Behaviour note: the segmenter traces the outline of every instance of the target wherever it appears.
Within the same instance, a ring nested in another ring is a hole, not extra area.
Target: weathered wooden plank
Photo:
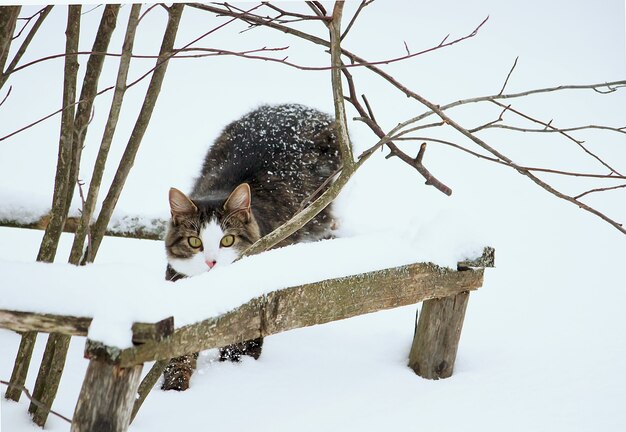
[[[34,347],[38,333],[31,331],[22,334],[21,340],[11,377],[10,382],[16,386],[10,385],[5,394],[5,398],[18,402],[22,393],[21,387],[24,386],[31,360]]]
[[[3,328],[20,332],[28,332],[33,331],[43,333],[55,333],[73,336],[87,336],[89,327],[93,318],[29,312],[8,310],[0,310],[0,328]],[[174,325],[173,317],[169,317],[156,323],[134,323],[132,326],[133,335],[132,340],[134,344],[140,344],[149,341],[160,340],[173,333]]]
[[[56,333],[79,336],[86,336],[92,319],[88,317],[79,317],[48,314],[6,310],[0,310],[0,328],[3,328],[20,332],[35,331],[43,333]]]
[[[456,271],[431,264],[418,263],[399,267],[303,285],[277,291],[254,299],[229,313],[178,329],[171,337],[159,343],[148,342],[140,346],[112,353],[115,362],[125,367],[149,361],[164,359],[253,339],[297,328],[320,324],[386,309],[417,303],[429,299],[446,297],[477,289],[482,285],[483,270]]]
[[[427,300],[423,303],[420,316],[417,323],[415,334],[409,357],[409,365],[419,376],[429,379],[435,379],[446,378],[452,375],[459,343],[465,313],[469,297],[469,292],[464,292],[450,297]]]
[[[148,341],[159,341],[173,334],[174,330],[174,317],[169,317],[156,323],[134,323],[132,326],[132,340],[135,345],[139,345]]]
[[[142,365],[125,368],[103,362],[93,358],[89,364],[79,396],[72,421],[71,432],[122,432],[128,429],[134,401],[142,371]]]

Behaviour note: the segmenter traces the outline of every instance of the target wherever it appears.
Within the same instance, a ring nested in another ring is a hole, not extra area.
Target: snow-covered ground
[[[336,204],[345,239],[281,251],[249,261],[254,275],[233,276],[231,293],[202,290],[200,285],[234,273],[234,268],[187,283],[177,319],[180,324],[201,314],[216,314],[254,295],[249,290],[294,283],[302,275],[313,279],[426,259],[449,266],[459,254],[484,243],[497,247],[496,268],[486,271],[484,286],[470,297],[454,375],[444,381],[422,381],[406,365],[414,327],[415,305],[268,337],[260,360],[233,364],[218,363],[214,351],[202,353],[189,392],[152,392],[131,428],[132,432],[195,429],[281,431],[333,430],[360,431],[425,429],[431,431],[626,431],[626,373],[626,319],[622,307],[626,294],[623,272],[626,238],[606,222],[548,194],[517,173],[431,144],[424,161],[428,168],[455,191],[450,198],[423,184],[423,179],[401,162],[377,154],[358,172]],[[440,104],[461,98],[498,92],[516,55],[521,57],[507,88],[512,91],[563,84],[575,84],[625,79],[624,2],[612,0],[599,5],[584,1],[525,2],[514,5],[497,2],[373,2],[345,41],[346,47],[372,60],[404,55],[404,40],[414,52],[438,43],[447,33],[461,37],[489,15],[489,21],[476,37],[452,48],[386,67],[404,83]],[[189,189],[208,145],[224,125],[260,103],[301,102],[332,112],[328,72],[301,72],[276,65],[231,58],[172,61],[155,114],[119,204],[120,214],[167,217],[167,188]],[[77,270],[65,265],[72,237],[64,234],[56,265],[33,264],[42,232],[0,228],[0,308],[7,306],[101,313],[109,308],[100,300],[92,307],[75,301],[61,281],[97,280],[91,288],[95,299],[123,291],[136,301],[146,289],[165,290],[168,285],[161,282],[165,261],[162,242],[106,238],[93,268]],[[49,207],[56,161],[58,118],[0,143],[0,212],[28,217]],[[559,125],[598,123],[624,127],[625,91],[602,96],[589,91],[534,98],[513,105]],[[63,62],[56,59],[16,74],[12,94],[0,111],[0,136],[59,107],[61,81],[37,79],[43,75],[59,77]],[[488,131],[481,136],[521,163],[603,173],[597,164],[568,143],[559,145],[544,136]],[[290,60],[304,64],[324,64],[328,55],[305,43],[259,29],[238,35],[241,26],[215,33],[206,46],[244,49],[290,45]],[[355,70],[359,91],[367,94],[380,123],[389,128],[423,110],[379,80]],[[87,363],[82,357],[84,338],[73,338],[54,409],[71,418]],[[101,338],[119,337],[130,316],[154,317],[170,309],[165,297],[151,306],[119,305],[114,316],[104,314],[97,331]],[[63,52],[64,8],[56,6],[24,62],[47,53]],[[594,150],[625,171],[626,153],[623,138],[600,131],[581,135]],[[26,398],[18,404],[1,400],[0,423],[3,432],[40,430],[29,422]],[[589,196],[589,201],[618,220],[626,221],[626,195],[623,189]],[[221,21],[186,10],[177,44],[181,45]],[[15,333],[0,330],[0,379],[8,380],[20,337]],[[145,17],[136,52],[147,52],[158,43],[164,18],[156,12]],[[85,168],[93,161],[110,96],[101,97],[85,149]],[[495,118],[499,110],[454,110],[449,114],[470,127]],[[127,114],[122,120],[111,157],[119,159],[136,114]],[[357,152],[376,142],[359,122],[351,123],[351,132]],[[88,50],[100,11],[85,14],[83,46]],[[38,339],[26,387],[32,389],[46,339]],[[576,178],[556,181],[567,192],[582,191]],[[46,430],[67,431],[69,425],[51,415]],[[139,106],[141,95],[137,87],[128,96],[129,109]],[[106,85],[114,79],[115,63],[105,65]],[[119,24],[112,43],[119,47],[125,25]],[[244,283],[249,276],[268,284],[252,288]],[[130,72],[135,77],[151,63],[139,63]],[[71,297],[52,301],[54,291]],[[129,8],[124,7],[120,23],[125,23]],[[124,321],[114,321],[125,310]]]

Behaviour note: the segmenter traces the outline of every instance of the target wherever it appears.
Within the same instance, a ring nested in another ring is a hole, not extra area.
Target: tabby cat
[[[291,218],[303,203],[319,192],[320,187],[340,166],[339,151],[335,136],[332,117],[317,110],[297,104],[286,104],[273,106],[262,106],[227,126],[206,155],[201,172],[188,196],[173,187],[169,194],[171,217],[166,234],[165,243],[168,262],[166,278],[173,281],[186,277],[198,275],[233,262],[253,243]],[[334,224],[331,208],[327,207],[306,225],[276,246],[280,247],[297,242],[331,238]],[[197,354],[176,359],[167,368],[163,388],[182,390],[187,389]],[[245,354],[258,359],[262,346],[262,338],[226,347],[220,350],[220,360],[238,360]]]

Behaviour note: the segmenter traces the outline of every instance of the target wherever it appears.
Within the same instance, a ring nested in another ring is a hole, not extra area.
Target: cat
[[[290,219],[302,205],[320,193],[321,186],[338,171],[340,164],[339,148],[336,139],[333,117],[318,110],[297,104],[263,105],[228,125],[215,142],[206,156],[200,174],[188,196],[173,187],[169,193],[171,216],[165,238],[167,260],[166,279],[173,281],[202,274],[215,268],[228,265],[240,257],[244,251],[256,241]],[[299,242],[331,238],[336,227],[331,205],[300,229],[274,247],[280,247]],[[166,369],[164,389],[186,390],[198,354],[174,359]],[[220,360],[238,360],[245,354],[257,359],[261,353],[263,338],[221,348]]]

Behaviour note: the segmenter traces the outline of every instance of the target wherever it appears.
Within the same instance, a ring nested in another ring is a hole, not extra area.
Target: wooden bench
[[[71,432],[126,431],[146,396],[158,379],[170,358],[266,336],[298,328],[335,321],[387,309],[423,302],[422,311],[416,319],[415,333],[409,356],[409,365],[419,376],[430,379],[446,378],[452,375],[461,331],[470,292],[482,287],[484,268],[494,266],[494,248],[485,248],[481,257],[458,263],[457,269],[444,268],[428,263],[419,263],[286,288],[260,296],[225,314],[175,329],[172,317],[155,324],[133,324],[133,348],[121,349],[87,339],[85,355],[90,361],[73,416]],[[23,336],[11,379],[5,397],[18,401],[29,365],[36,332],[50,333],[46,351],[52,351],[67,343],[72,335],[86,336],[91,322],[91,317],[76,317],[5,310],[0,310],[0,327],[22,332]],[[32,403],[29,409],[37,425],[44,426],[55,396],[65,358],[55,358],[53,352],[43,358],[49,360],[41,364],[33,395],[41,404]],[[143,363],[156,360],[152,369],[140,383]]]

